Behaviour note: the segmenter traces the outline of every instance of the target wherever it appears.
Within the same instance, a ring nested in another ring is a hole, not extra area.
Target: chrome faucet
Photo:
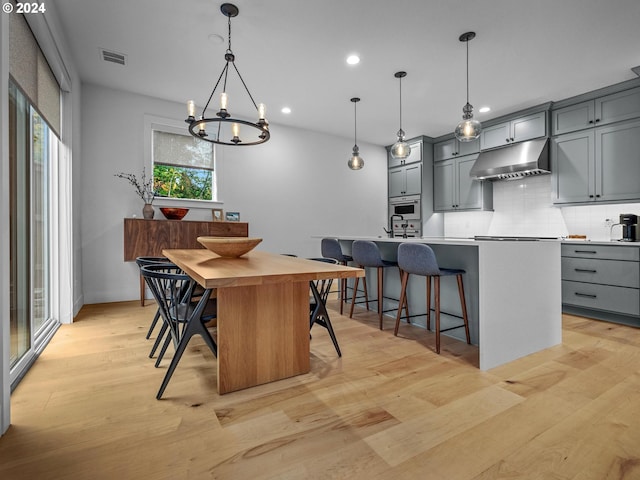
[[[388,235],[389,238],[394,238],[393,225],[393,218],[397,217],[401,220],[405,220],[403,216],[398,214],[392,214],[389,219],[389,226],[388,224],[389,229],[387,231],[385,228],[385,231]]]

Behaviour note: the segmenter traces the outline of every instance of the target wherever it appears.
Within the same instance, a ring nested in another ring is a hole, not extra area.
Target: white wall
[[[551,182],[549,174],[512,181],[495,181],[493,187],[494,212],[454,212],[445,214],[445,236],[466,237],[477,235],[500,235],[561,237],[573,234],[587,235],[588,239],[595,241],[610,240],[610,227],[604,223],[606,219],[612,219],[616,224],[620,213],[633,213],[640,214],[640,204],[622,204],[557,207],[552,204]],[[614,227],[613,238],[619,238],[621,234],[620,227]]]
[[[386,152],[382,146],[359,144],[366,165],[362,171],[350,171],[347,166],[354,140],[271,124],[271,141],[252,147],[217,147],[219,194],[224,210],[240,212],[242,221],[249,221],[249,235],[264,238],[259,248],[276,253],[291,253],[306,257],[320,255],[319,240],[311,236],[330,234],[383,234],[382,227],[386,225],[387,169]],[[85,303],[133,300],[139,296],[138,270],[135,264],[123,262],[123,216],[141,215],[142,203],[128,183],[113,176],[118,172],[141,173],[143,166],[143,134],[145,114],[182,120],[186,112],[185,105],[84,83],[82,109],[83,126],[82,137],[83,162],[80,182],[76,186],[81,196],[82,279]],[[210,205],[203,209],[191,209],[185,219],[211,219]]]

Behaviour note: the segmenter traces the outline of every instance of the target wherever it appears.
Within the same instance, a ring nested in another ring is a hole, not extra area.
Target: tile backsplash
[[[596,241],[609,240],[611,234],[614,239],[621,238],[621,227],[615,226],[612,231],[610,225],[618,222],[620,213],[631,213],[640,214],[640,203],[604,205],[556,207],[552,205],[551,183],[549,174],[509,181],[495,181],[493,187],[494,212],[453,212],[444,214],[444,235],[451,237],[467,237],[477,235],[498,235],[562,237],[572,234],[587,235],[588,239]]]

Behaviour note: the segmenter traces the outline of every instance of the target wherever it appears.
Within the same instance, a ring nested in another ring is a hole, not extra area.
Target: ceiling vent
[[[102,61],[109,62],[121,65],[126,66],[127,55],[107,50],[100,49]]]
[[[640,76],[640,66],[635,66],[637,67],[632,67],[631,69],[636,75]]]

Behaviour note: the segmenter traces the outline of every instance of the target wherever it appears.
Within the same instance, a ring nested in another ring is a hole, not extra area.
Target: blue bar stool
[[[383,272],[385,267],[398,267],[398,263],[382,259],[378,246],[373,241],[365,241],[355,240],[352,245],[352,253],[353,261],[361,268],[371,267],[377,269],[377,279],[378,289],[377,296],[379,320],[379,328],[383,330]],[[359,278],[356,276],[354,287],[352,300],[349,317],[352,318]],[[367,310],[369,309],[367,290],[365,289],[365,298]],[[405,306],[407,319],[409,318],[408,303]],[[398,310],[402,309],[402,303],[399,303]],[[366,282],[364,277],[362,281]]]
[[[322,257],[336,260],[340,264],[346,266],[348,262],[353,261],[352,257],[343,253],[339,241],[335,238],[323,238],[321,241],[321,253]],[[340,314],[343,315],[343,306],[347,299],[347,279],[341,279],[340,284]],[[365,293],[366,291],[366,282],[365,280],[364,285]]]
[[[466,271],[459,269],[443,269],[439,268],[435,254],[432,248],[425,244],[409,243],[401,243],[398,248],[397,255],[398,265],[402,272],[402,279],[400,301],[400,305],[397,316],[394,333],[397,337],[401,315],[402,306],[406,301],[406,290],[410,273],[426,277],[427,325],[430,330],[431,290],[431,277],[434,277],[435,293],[434,291],[436,322],[435,330],[436,336],[436,353],[440,353],[440,332],[464,327],[466,336],[467,344],[471,344],[468,322],[468,318],[462,276]],[[440,276],[456,276],[461,305],[464,324],[442,330],[440,328]]]

